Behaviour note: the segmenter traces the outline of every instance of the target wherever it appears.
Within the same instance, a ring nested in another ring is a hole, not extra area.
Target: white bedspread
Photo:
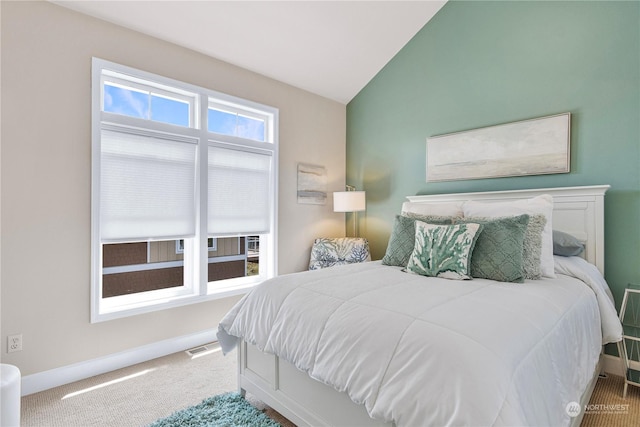
[[[611,318],[612,313],[594,296],[605,292],[597,280],[587,283],[567,275],[580,266],[569,262],[556,278],[511,284],[479,279],[458,281],[418,276],[373,262],[286,275],[263,283],[242,299],[221,321],[218,337],[226,353],[234,348],[238,337],[290,362],[316,379],[348,394],[354,402],[364,404],[370,416],[403,426],[482,425],[568,425],[571,421],[565,410],[568,403],[579,400],[594,372],[602,345],[601,326],[607,337],[616,337],[615,325],[601,324],[601,318]]]
[[[602,328],[603,344],[617,342],[621,340],[623,330],[616,311],[613,297],[609,287],[604,278],[600,273],[595,265],[591,264],[579,257],[569,257],[555,256],[555,273],[562,274],[578,278],[590,286],[595,293],[600,310],[602,321]]]

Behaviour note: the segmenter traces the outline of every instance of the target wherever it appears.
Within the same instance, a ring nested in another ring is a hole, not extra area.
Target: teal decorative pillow
[[[339,265],[363,262],[371,260],[369,245],[367,239],[346,237],[347,238],[319,238],[315,240],[311,252],[309,270],[314,270]]]
[[[389,239],[386,252],[382,260],[382,264],[386,265],[406,267],[410,256],[414,248],[415,236],[415,222],[417,218],[424,222],[435,224],[452,224],[452,218],[436,216],[406,216],[396,215],[393,226],[391,235]]]
[[[478,238],[472,254],[471,265],[471,277],[490,279],[503,282],[512,282],[523,283],[525,278],[523,263],[523,251],[525,234],[530,217],[526,214],[514,217],[497,218],[465,218],[455,223],[479,223],[483,225],[482,233]]]
[[[406,270],[413,273],[428,276],[452,279],[471,279],[470,273],[471,255],[483,225],[474,223],[451,225],[438,225],[430,224],[420,221],[415,222],[415,242],[414,249],[409,259]]]

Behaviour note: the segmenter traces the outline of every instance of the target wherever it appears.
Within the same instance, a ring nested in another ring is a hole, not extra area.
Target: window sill
[[[238,284],[234,286],[230,286],[216,289],[205,295],[193,295],[173,296],[135,304],[131,304],[128,308],[120,307],[109,310],[103,310],[97,314],[92,315],[91,323],[97,323],[147,313],[194,304],[242,295],[246,294],[262,281],[250,281],[252,282]]]

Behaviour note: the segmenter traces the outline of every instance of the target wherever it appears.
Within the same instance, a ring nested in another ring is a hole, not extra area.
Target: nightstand
[[[629,384],[640,387],[640,285],[633,284],[629,284],[625,290],[619,317],[623,327],[623,337],[622,341],[618,343],[618,349],[623,362],[623,366],[625,374],[625,381],[623,393],[623,398],[626,398],[627,390]]]

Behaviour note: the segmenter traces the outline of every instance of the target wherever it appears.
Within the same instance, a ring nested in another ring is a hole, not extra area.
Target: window
[[[210,100],[208,112],[208,131],[218,133],[224,135],[235,136],[260,141],[264,141],[268,138],[269,126],[268,116],[258,111],[254,111],[247,109],[242,110],[236,109],[229,105],[215,100]]]
[[[104,70],[103,77],[102,110],[107,112],[188,127],[192,127],[195,122],[195,114],[197,109],[196,94],[149,81],[145,81],[110,70]]]
[[[94,58],[93,62],[92,175],[92,322],[182,305],[239,293],[275,274],[277,143],[277,109]]]

